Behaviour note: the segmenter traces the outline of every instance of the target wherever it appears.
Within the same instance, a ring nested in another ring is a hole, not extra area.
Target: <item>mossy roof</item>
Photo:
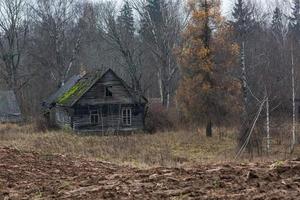
[[[61,96],[73,87],[81,78],[81,76],[79,75],[74,75],[61,87],[54,93],[44,101],[43,102],[43,106],[47,108],[50,108],[54,106],[58,98]]]
[[[46,101],[45,100],[44,105],[50,109],[53,105],[57,105],[67,107],[72,107],[90,88],[107,73],[111,73],[118,78],[136,102],[139,99],[141,99],[142,103],[146,103],[147,99],[141,95],[139,95],[133,90],[119,77],[110,69],[103,74],[99,71],[88,73],[85,76],[81,77],[79,76],[73,77],[61,88]]]
[[[56,99],[56,103],[61,106],[71,107],[76,102],[101,78],[101,72],[99,71],[95,71],[97,72],[87,74],[80,79],[68,90],[63,94]]]

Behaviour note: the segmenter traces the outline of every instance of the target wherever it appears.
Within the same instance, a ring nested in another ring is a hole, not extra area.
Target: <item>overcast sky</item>
[[[222,11],[224,15],[228,15],[231,11],[231,9],[233,6],[233,5],[236,0],[221,0],[222,2]],[[253,0],[256,1],[279,1],[277,0]],[[120,3],[120,4],[124,1],[122,0],[114,0]],[[284,0],[278,0],[281,1],[286,1]],[[96,1],[98,0],[94,0],[92,1]]]
[[[223,9],[224,13],[228,13],[228,12],[232,7],[232,6],[236,0],[221,0],[222,2],[222,11]],[[120,5],[123,1],[124,0],[114,0],[120,3]],[[96,1],[98,0],[93,0]]]
[[[252,2],[256,2],[259,8],[272,12],[272,11],[277,3],[279,5],[284,2],[287,3],[292,1],[290,0],[252,0]],[[223,15],[228,16],[231,14],[232,8],[234,4],[237,0],[221,0],[222,4],[222,13]],[[116,1],[121,5],[121,3],[125,0],[113,0]],[[98,0],[91,0],[94,1],[100,1]],[[249,0],[244,0],[247,1]]]
[[[223,14],[228,15],[231,11],[232,6],[233,8],[234,1],[235,0],[222,0],[222,10]]]

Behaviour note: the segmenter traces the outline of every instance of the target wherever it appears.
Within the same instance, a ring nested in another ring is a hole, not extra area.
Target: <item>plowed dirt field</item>
[[[300,199],[300,160],[271,163],[247,164],[234,164],[234,163],[210,165],[198,165],[187,168],[164,168],[164,167],[145,169],[141,169],[124,166],[120,166],[109,163],[87,160],[83,158],[77,158],[61,155],[42,155],[37,153],[27,152],[22,152],[14,149],[6,148],[0,148],[0,200],[16,199],[133,199],[228,199],[232,200],[237,199],[273,199]]]

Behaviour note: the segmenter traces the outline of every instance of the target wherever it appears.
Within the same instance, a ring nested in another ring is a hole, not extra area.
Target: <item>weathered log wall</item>
[[[143,112],[135,113],[135,106],[133,105],[123,104],[125,105],[101,105],[103,106],[89,108],[87,107],[84,109],[83,107],[77,108],[79,112],[75,111],[75,115],[72,117],[73,125],[73,130],[97,131],[105,132],[108,130],[116,131],[129,130],[141,130],[144,128],[143,117]],[[129,125],[123,124],[122,108],[131,108],[132,112],[131,119],[131,124]],[[97,109],[99,118],[99,123],[95,124],[91,123],[91,118],[90,111]],[[111,107],[117,107],[117,110],[112,111]],[[104,112],[106,106],[109,106],[108,110]]]

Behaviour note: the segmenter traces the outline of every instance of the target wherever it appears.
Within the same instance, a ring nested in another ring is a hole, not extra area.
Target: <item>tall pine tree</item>
[[[164,0],[146,0],[146,4],[143,15],[141,19],[141,26],[140,33],[145,41],[155,41],[155,39],[152,31],[153,27],[155,27],[157,32],[160,32],[164,30],[162,28],[164,19],[163,16],[163,12],[162,8],[164,4]]]
[[[142,92],[141,83],[142,72],[140,67],[139,60],[140,49],[138,47],[138,41],[135,40],[135,31],[134,24],[133,11],[131,6],[128,1],[126,1],[120,11],[119,15],[116,17],[114,14],[114,8],[108,6],[104,16],[105,18],[104,22],[106,27],[106,31],[105,38],[113,46],[115,51],[119,53],[123,61],[121,66],[123,66],[127,76],[131,81],[131,86],[138,92]]]
[[[276,7],[273,13],[272,21],[271,26],[272,31],[273,35],[276,40],[277,41],[281,44],[283,43],[284,35],[283,33],[284,29],[283,18],[283,14],[280,8]]]
[[[255,23],[255,21],[252,16],[252,11],[248,5],[247,6],[244,0],[237,0],[234,6],[232,14],[233,18],[233,19],[231,22],[232,25],[234,29],[235,34],[238,36],[237,40],[242,40],[250,33],[251,33],[253,27]]]
[[[215,119],[220,116],[226,116],[229,109],[232,95],[238,86],[233,83],[227,75],[228,62],[232,57],[237,48],[232,48],[235,46],[228,43],[228,39],[226,37],[228,29],[222,27],[220,11],[220,1],[206,0],[201,2],[197,1],[190,4],[192,11],[192,16],[184,35],[184,41],[179,54],[179,58],[181,66],[182,78],[177,93],[177,98],[181,109],[185,118],[195,123],[204,122],[206,125],[206,136],[212,137],[212,123],[216,121]],[[218,59],[220,57],[226,57],[226,60]],[[224,52],[229,53],[224,56]],[[215,30],[211,29],[215,26]]]
[[[125,1],[125,2],[120,12],[120,14],[117,18],[117,25],[118,29],[117,34],[118,36],[115,37],[115,41],[119,47],[118,47],[125,61],[126,65],[126,70],[130,77],[131,78],[132,86],[135,90],[141,92],[141,71],[137,63],[136,52],[136,44],[134,35],[135,35],[134,19],[133,14],[133,10],[131,6],[128,1]]]
[[[147,0],[147,4],[146,9],[148,12],[152,20],[153,21],[158,24],[161,24],[163,19],[162,11],[162,7],[164,3],[164,1],[162,0]]]
[[[120,30],[125,40],[125,38],[132,41],[134,37],[135,28],[134,27],[134,23],[133,12],[132,8],[129,3],[128,1],[125,1],[124,5],[120,12],[120,14],[118,17],[118,22]]]
[[[295,36],[300,34],[300,0],[293,0],[292,14],[290,18],[290,25],[289,23],[290,33],[293,34]]]

